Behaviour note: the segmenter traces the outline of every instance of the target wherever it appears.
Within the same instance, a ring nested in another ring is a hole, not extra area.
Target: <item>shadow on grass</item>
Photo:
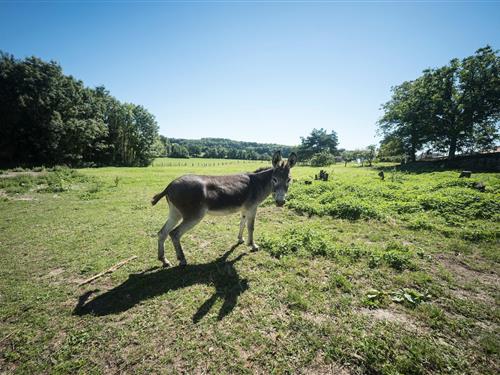
[[[243,253],[231,261],[226,260],[239,245],[234,245],[221,257],[211,263],[188,265],[184,267],[162,268],[157,267],[138,274],[131,274],[127,280],[120,285],[88,301],[89,297],[98,290],[86,292],[80,298],[72,314],[81,316],[88,314],[100,316],[124,312],[144,300],[158,296],[172,290],[176,290],[199,284],[213,285],[216,289],[213,295],[199,307],[192,319],[195,323],[201,320],[210,310],[218,298],[224,299],[223,304],[218,314],[218,320],[221,320],[235,308],[239,295],[248,290],[248,283],[246,279],[240,279],[234,264],[248,254]]]

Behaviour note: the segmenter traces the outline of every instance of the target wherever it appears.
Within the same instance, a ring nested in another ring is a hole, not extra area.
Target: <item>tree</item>
[[[80,81],[63,74],[62,69],[56,62],[45,62],[35,57],[18,60],[11,55],[0,53],[0,152],[0,162],[9,165],[29,164],[34,165],[51,165],[55,164],[84,165],[95,164],[146,165],[151,161],[154,154],[154,144],[158,135],[158,128],[154,117],[143,107],[132,104],[122,104],[110,95],[104,87],[88,88]]]
[[[342,160],[344,161],[344,166],[347,166],[347,163],[350,162],[355,159],[355,156],[353,151],[345,150],[341,153]]]
[[[157,137],[154,142],[151,148],[151,154],[153,158],[163,157],[167,156],[166,151],[165,145],[160,138],[161,137]]]
[[[265,144],[253,142],[244,142],[221,138],[204,138],[195,140],[189,139],[184,139],[172,138],[167,141],[185,146],[188,150],[189,154],[194,157],[213,158],[245,159],[247,160],[252,159],[269,160],[275,150],[281,150],[284,157],[287,157],[294,149],[293,147],[275,144]]]
[[[330,165],[336,162],[333,156],[330,152],[326,151],[323,151],[318,153],[314,154],[310,161],[311,166],[317,167],[321,167]]]
[[[369,163],[370,168],[372,165],[372,163],[376,156],[376,145],[369,145],[366,149],[366,159]]]
[[[423,76],[414,81],[404,82],[400,85],[392,88],[393,94],[391,100],[383,105],[384,114],[378,123],[380,131],[387,137],[390,136],[399,140],[406,155],[408,155],[411,161],[416,161],[416,153],[423,145],[429,141],[431,132],[429,122],[429,108],[431,104],[430,97],[428,93],[428,82],[430,77],[427,71]]]
[[[381,142],[378,154],[378,159],[382,161],[388,161],[401,160],[404,155],[405,155],[405,151],[402,143],[399,137],[390,135],[384,138]]]
[[[169,157],[178,158],[189,158],[189,153],[186,147],[178,144],[177,143],[173,143],[172,146],[172,150],[170,154],[169,153]]]
[[[2,125],[0,129],[1,148],[0,159],[5,163],[52,164],[56,163],[81,164],[98,158],[105,148],[103,142],[107,135],[107,131],[98,91],[84,87],[82,82],[63,74],[60,66],[54,62],[45,62],[35,57],[30,57],[23,60],[16,60],[13,56],[0,53],[0,115],[2,119]]]
[[[301,137],[301,144],[298,149],[298,155],[301,160],[307,160],[311,159],[313,155],[318,153],[325,152],[335,155],[336,151],[337,151],[338,139],[336,132],[332,130],[329,135],[325,129],[321,128],[322,129],[313,129],[310,135],[305,138]]]
[[[498,123],[500,119],[500,56],[491,47],[487,46],[476,51],[474,55],[461,60],[453,59],[445,66],[424,71],[422,76],[413,81],[405,82],[393,88],[392,99],[383,105],[384,114],[378,123],[380,132],[388,139],[397,139],[405,153],[414,162],[416,154],[424,145],[428,145],[439,151],[446,151],[450,159],[455,157],[457,152],[477,151],[491,148],[499,137]]]
[[[457,151],[463,151],[469,149],[483,149],[493,146],[495,141],[498,137],[498,126],[494,126],[500,120],[500,56],[489,45],[476,51],[474,55],[461,60],[453,59],[447,66],[434,70],[435,79],[433,87],[433,97],[437,104],[434,112],[435,120],[434,135],[432,143],[436,149],[443,151],[448,149],[448,158],[454,158]]]

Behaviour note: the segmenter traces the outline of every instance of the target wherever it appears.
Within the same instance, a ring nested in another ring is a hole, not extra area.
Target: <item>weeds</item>
[[[22,194],[30,192],[49,193],[58,193],[68,191],[72,186],[88,182],[89,178],[82,175],[75,170],[63,167],[55,167],[46,173],[34,174],[25,174],[9,177],[0,178],[0,189],[4,190],[7,194]]]
[[[493,176],[488,180],[486,192],[481,192],[474,188],[475,181],[459,180],[455,173],[433,173],[422,175],[412,175],[394,172],[389,180],[383,181],[368,175],[353,179],[336,174],[330,182],[315,183],[311,185],[299,184],[292,185],[287,206],[301,214],[323,216],[351,220],[376,220],[382,222],[396,220],[404,223],[406,227],[415,230],[436,230],[448,236],[459,236],[470,241],[493,241],[499,236],[500,210],[500,178]],[[497,223],[492,229],[491,222]],[[484,221],[488,221],[488,225],[483,225]]]

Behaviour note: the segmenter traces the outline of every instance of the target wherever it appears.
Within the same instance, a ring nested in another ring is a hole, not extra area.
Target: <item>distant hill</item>
[[[281,145],[272,143],[265,143],[238,141],[222,138],[207,138],[195,139],[167,138],[168,148],[170,147],[170,156],[181,156],[177,153],[182,152],[180,146],[186,149],[190,157],[222,158],[237,159],[269,160],[275,150],[281,150],[284,157],[287,157],[294,150],[294,146]]]

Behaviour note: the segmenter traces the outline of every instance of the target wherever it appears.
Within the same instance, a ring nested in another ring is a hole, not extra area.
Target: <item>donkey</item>
[[[151,202],[153,206],[165,195],[169,206],[169,217],[165,224],[158,233],[158,259],[162,262],[164,267],[172,266],[164,254],[164,243],[169,234],[171,238],[181,267],[187,264],[180,241],[182,236],[200,222],[206,214],[224,215],[241,211],[241,217],[238,238],[238,244],[244,243],[243,234],[245,224],[247,225],[248,235],[247,245],[254,251],[259,250],[253,239],[254,226],[257,208],[264,199],[272,193],[277,206],[281,208],[284,204],[290,181],[290,169],[297,163],[297,157],[295,153],[291,154],[286,162],[282,160],[281,151],[276,151],[272,159],[272,167],[260,169],[252,173],[221,176],[185,175],[173,181],[160,193],[154,196]],[[182,220],[181,224],[177,225]]]

